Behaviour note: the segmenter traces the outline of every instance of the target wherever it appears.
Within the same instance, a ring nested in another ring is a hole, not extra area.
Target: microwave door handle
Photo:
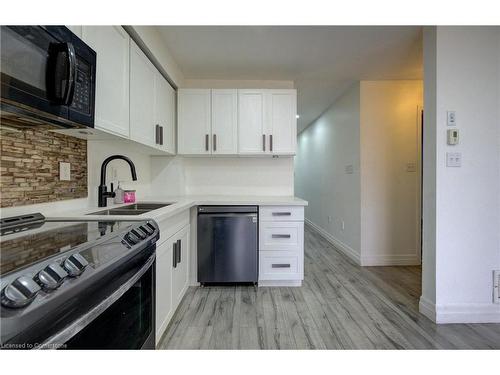
[[[63,100],[63,104],[67,105],[71,104],[73,99],[76,77],[76,56],[74,47],[72,43],[65,43],[65,47],[68,60],[68,77],[66,89]]]

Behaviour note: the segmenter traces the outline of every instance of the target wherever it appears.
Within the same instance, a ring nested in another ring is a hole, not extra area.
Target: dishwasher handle
[[[255,213],[199,213],[200,217],[202,214],[203,216],[212,217],[253,217],[257,218],[257,214]]]

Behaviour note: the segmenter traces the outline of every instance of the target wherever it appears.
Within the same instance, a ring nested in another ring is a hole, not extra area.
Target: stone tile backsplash
[[[0,135],[1,142],[0,151],[0,207],[9,207],[87,197],[87,141],[73,137],[52,132],[35,125],[29,126],[24,126],[6,119],[1,118]],[[71,181],[59,181],[59,162],[71,162]]]

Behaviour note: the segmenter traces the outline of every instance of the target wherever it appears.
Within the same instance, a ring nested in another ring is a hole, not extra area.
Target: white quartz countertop
[[[156,195],[136,200],[139,203],[171,203],[170,205],[139,215],[87,215],[90,213],[114,208],[118,208],[127,204],[114,205],[114,204],[103,207],[91,207],[62,211],[46,216],[52,218],[70,218],[76,220],[80,219],[111,220],[126,220],[133,221],[147,219],[163,220],[169,217],[173,216],[194,206],[203,205],[231,205],[286,206],[307,206],[308,202],[293,196],[231,196],[217,195],[181,196],[166,196]]]

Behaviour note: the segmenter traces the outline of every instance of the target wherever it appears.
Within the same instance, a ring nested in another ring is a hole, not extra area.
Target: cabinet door
[[[210,89],[184,89],[178,91],[178,153],[191,155],[204,154],[210,154],[211,147],[210,100]]]
[[[212,101],[211,105],[212,119],[211,125],[212,135],[212,154],[237,154],[238,142],[237,133],[238,129],[237,124],[237,102],[238,104],[237,90],[227,89],[213,89],[211,95]]]
[[[160,131],[159,138],[157,147],[171,154],[175,154],[175,91],[164,77],[156,70],[155,95],[155,117],[156,115],[155,125],[161,126]]]
[[[262,154],[269,153],[269,146],[267,140],[268,135],[265,131],[265,90],[238,90],[238,149],[240,154]]]
[[[82,26],[82,39],[97,52],[96,86],[95,109],[95,128],[129,138],[130,133],[129,118],[129,81],[130,73],[129,66],[130,37],[121,26]]]
[[[133,41],[130,41],[130,58],[130,138],[135,141],[142,143],[149,146],[156,147],[155,130],[155,105],[154,101],[155,93],[155,76],[157,72],[155,67],[147,57]]]
[[[296,117],[296,90],[269,90],[266,94],[267,124],[269,131],[269,148],[273,154],[292,155],[296,153],[296,134],[297,130]]]
[[[173,259],[173,239],[168,239],[158,246],[156,252],[156,311],[155,315],[156,329],[156,342],[158,342],[168,325],[170,319],[173,313],[172,294],[172,271],[173,267],[172,263]]]
[[[182,299],[187,289],[188,285],[189,254],[189,233],[190,227],[189,225],[185,227],[173,237],[177,239],[178,251],[180,251],[180,261],[178,262],[173,270],[172,281],[172,296],[174,309],[176,308]]]

